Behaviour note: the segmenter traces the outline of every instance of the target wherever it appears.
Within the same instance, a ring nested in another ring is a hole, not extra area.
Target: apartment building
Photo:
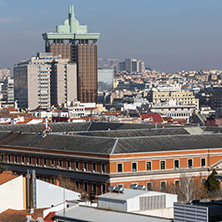
[[[212,129],[209,133],[207,128],[193,128],[180,128],[132,130],[76,132],[71,132],[75,135],[43,135],[32,133],[18,133],[0,132],[0,153],[6,154],[2,156],[3,162],[9,169],[18,173],[26,173],[28,169],[35,170],[38,178],[50,182],[54,182],[57,175],[61,174],[72,179],[78,189],[83,190],[92,196],[107,192],[108,186],[118,186],[129,188],[131,184],[137,184],[146,186],[148,190],[164,191],[168,185],[178,183],[183,173],[192,178],[203,176],[201,177],[206,178],[214,167],[220,173],[222,169],[222,133],[216,133],[219,129]]]
[[[194,96],[193,92],[185,91],[160,91],[162,92],[156,91],[151,91],[149,98],[149,101],[153,102],[155,104],[159,104],[169,102],[170,100],[172,101],[176,101],[177,104],[180,105],[178,104],[188,105],[193,104],[196,106],[196,110],[199,110],[199,99]]]
[[[195,114],[196,110],[196,105],[194,104],[179,104],[175,101],[171,100],[169,102],[152,105],[150,109],[152,113],[160,113],[168,117],[171,117],[175,119],[185,119],[189,120],[190,117]]]
[[[23,61],[18,64],[14,66],[15,94],[15,98],[18,102],[18,108],[36,109],[38,107],[44,108],[48,108],[52,105],[60,104],[64,102],[71,101],[77,98],[77,89],[76,64],[70,63],[68,59],[61,59],[58,57],[53,57],[51,53],[38,53],[37,56]]]
[[[10,77],[6,77],[3,82],[2,88],[2,92],[3,100],[4,101],[8,104],[14,104],[14,79]]]

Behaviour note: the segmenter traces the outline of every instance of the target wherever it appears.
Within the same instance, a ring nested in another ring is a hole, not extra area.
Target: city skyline
[[[220,40],[222,33],[220,29],[222,1],[218,0],[209,1],[205,0],[185,1],[181,0],[157,1],[150,0],[128,1],[123,0],[119,2],[115,0],[104,5],[102,0],[89,1],[85,0],[83,1],[74,1],[76,16],[81,23],[89,25],[89,31],[97,32],[101,33],[101,37],[98,47],[98,57],[109,58],[118,58],[122,60],[125,58],[135,58],[144,60],[146,65],[159,71],[174,72],[183,70],[195,70],[216,68],[221,69],[221,49]],[[36,51],[44,51],[44,42],[41,37],[41,34],[47,31],[55,31],[55,24],[58,24],[65,19],[71,1],[62,1],[54,0],[32,2],[25,0],[11,1],[0,0],[0,11],[1,13],[0,22],[2,33],[0,38],[1,42],[0,44],[1,50],[0,68],[4,68],[8,67],[12,69],[13,65],[28,57],[36,55]]]

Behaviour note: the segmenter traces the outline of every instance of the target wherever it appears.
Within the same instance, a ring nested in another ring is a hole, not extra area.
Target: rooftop
[[[30,149],[47,150],[59,150],[65,152],[69,151],[73,152],[84,153],[100,154],[105,155],[135,153],[141,153],[156,152],[160,151],[164,152],[184,150],[207,149],[211,149],[222,148],[222,133],[210,134],[200,134],[194,135],[190,134],[180,135],[163,135],[151,136],[129,137],[122,137],[114,138],[110,137],[88,136],[88,137],[80,135],[47,135],[46,137],[42,137],[42,135],[33,133],[12,133],[0,132],[0,143],[1,147],[21,147]]]
[[[36,209],[35,208],[34,213],[29,213],[28,210],[20,210],[8,209],[0,214],[0,221],[3,222],[23,222],[27,221],[26,217],[29,215],[32,216],[33,219],[37,219],[38,217],[42,217],[42,215],[43,209]]]
[[[98,196],[99,200],[101,198],[111,199],[120,200],[125,200],[138,196],[151,196],[164,195],[165,193],[150,191],[143,190],[131,189],[124,188],[123,192],[121,193],[113,192],[109,192]]]
[[[111,222],[115,221],[128,222],[138,222],[136,221],[145,222],[162,222],[171,221],[173,220],[166,219],[150,216],[141,215],[132,213],[122,212],[112,210],[108,210],[80,205],[77,205],[66,209],[65,213],[65,217],[63,211],[57,212],[55,218],[57,219],[61,218],[62,219],[75,219],[79,221],[104,222]]]
[[[99,39],[100,34],[98,33],[88,33],[87,29],[87,25],[80,25],[78,20],[75,17],[74,8],[74,4],[70,5],[69,10],[68,19],[65,20],[64,25],[57,25],[56,28],[56,32],[54,33],[45,33],[44,32],[43,37],[46,41],[46,39],[91,39],[89,40],[95,39],[95,40]]]
[[[0,175],[0,185],[1,185],[12,180],[13,179],[17,178],[19,175],[16,174],[11,171],[3,171]]]

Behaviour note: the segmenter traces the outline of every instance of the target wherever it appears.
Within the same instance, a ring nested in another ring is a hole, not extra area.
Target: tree
[[[57,182],[58,180],[59,186],[60,186],[73,191],[79,191],[76,185],[72,179],[70,178],[65,177],[60,174],[56,177],[55,178]]]
[[[196,199],[202,199],[207,197],[207,193],[204,185],[202,181],[203,179],[202,175],[200,174],[199,176],[195,177],[190,177],[189,174],[188,174],[181,170],[180,173],[181,173],[180,178],[177,182],[176,184],[172,183],[168,185],[168,192],[170,193],[177,194],[178,196],[178,200],[181,201],[190,201]]]
[[[73,179],[66,177],[65,177],[60,174],[56,177],[55,176],[56,182],[57,180],[59,186],[62,187],[66,188],[67,189],[81,193],[81,199],[84,200],[89,200],[89,196],[88,196],[87,192],[86,192],[82,189],[78,188],[76,184]]]
[[[205,188],[207,189],[209,197],[214,197],[218,196],[220,189],[220,183],[216,178],[215,176],[217,173],[215,169],[214,168],[211,174],[210,174],[205,182]]]

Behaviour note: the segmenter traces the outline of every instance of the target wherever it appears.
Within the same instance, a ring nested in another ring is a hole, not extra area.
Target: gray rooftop
[[[48,124],[52,127],[52,131],[55,132],[59,132],[78,131],[87,131],[89,124],[88,122],[83,122],[85,123],[52,123]],[[5,131],[22,132],[38,132],[42,131],[41,126],[42,128],[42,124],[21,124],[17,125],[0,125],[0,131]]]
[[[98,196],[98,199],[111,199],[120,200],[124,201],[137,196],[153,196],[164,195],[164,193],[151,191],[141,190],[134,189],[130,189],[124,188],[123,193],[121,193],[109,192]]]
[[[41,137],[43,136],[33,133],[22,133],[24,134],[16,133],[11,133],[9,136],[8,134],[0,141],[0,145],[3,146],[22,147],[38,149],[52,150],[69,151],[87,153],[107,154],[111,153],[113,147],[115,143],[115,139],[109,138],[102,138],[95,137],[97,138],[77,136],[57,135],[48,135],[45,137]]]
[[[131,124],[119,123],[99,122],[81,122],[79,123],[49,123],[52,129],[52,132],[70,132],[81,131],[110,130],[140,129],[150,129],[155,127],[154,125],[148,124]],[[40,132],[41,130],[42,124],[21,124],[17,125],[0,125],[0,131],[4,131],[23,132]]]
[[[63,219],[67,221],[81,221],[102,222],[112,222],[116,221],[123,222],[168,222],[173,220],[161,218],[151,216],[147,216],[138,214],[122,212],[110,210],[107,210],[98,208],[79,205],[76,205],[65,210],[65,212],[63,211],[56,213],[55,218],[58,219]]]
[[[145,136],[164,135],[168,135],[185,134],[189,134],[189,132],[185,129],[181,127],[182,128],[172,128],[160,129],[162,128],[156,129],[134,129],[116,130],[97,131],[78,132],[76,134],[87,136],[91,136],[108,137],[136,137]]]
[[[2,146],[23,147],[40,149],[51,150],[57,150],[86,153],[106,154],[137,153],[141,153],[163,151],[173,151],[184,150],[216,148],[222,148],[222,134],[218,133],[219,134],[181,135],[166,135],[138,137],[127,137],[117,138],[88,136],[88,137],[76,135],[72,136],[62,135],[47,135],[46,137],[33,133],[12,133],[0,132],[0,145]]]
[[[115,149],[113,153],[115,154],[124,153],[137,153],[144,152],[167,151],[173,151],[182,150],[197,149],[218,148],[222,148],[222,134],[201,134],[199,135],[172,135],[158,136],[146,137],[124,138],[119,138]]]

